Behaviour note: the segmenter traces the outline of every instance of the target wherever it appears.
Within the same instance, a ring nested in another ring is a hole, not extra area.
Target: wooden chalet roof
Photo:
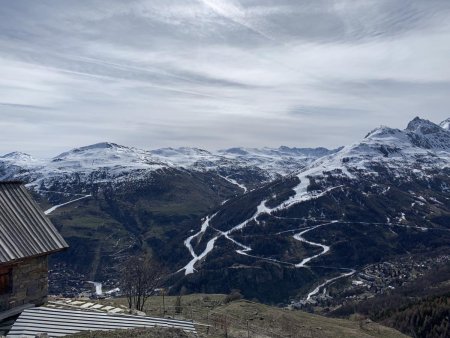
[[[13,262],[24,258],[38,256],[62,250],[68,247],[66,242],[23,185],[19,182],[0,182],[0,264]]]

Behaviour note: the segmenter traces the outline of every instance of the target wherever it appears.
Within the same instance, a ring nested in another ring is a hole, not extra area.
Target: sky
[[[19,150],[38,156],[53,156],[70,148],[106,141],[147,149],[163,147],[193,146],[212,150],[235,146],[256,147],[268,146],[327,147],[331,148],[355,142],[380,124],[402,129],[416,115],[439,123],[450,115],[450,0],[166,0],[0,0],[0,154]]]

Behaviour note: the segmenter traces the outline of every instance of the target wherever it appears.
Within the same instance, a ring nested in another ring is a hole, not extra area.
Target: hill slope
[[[211,294],[193,294],[182,296],[178,313],[174,313],[177,296],[165,296],[165,307],[167,315],[185,319],[193,319],[200,337],[226,337],[225,332],[229,338],[266,337],[274,338],[301,337],[330,337],[334,338],[361,337],[406,337],[402,333],[369,320],[359,319],[350,320],[325,317],[308,313],[303,311],[283,309],[245,300],[239,300],[229,301],[230,296]],[[156,296],[150,298],[144,311],[150,316],[161,316],[162,302],[161,297]],[[103,300],[102,303],[118,306],[123,303],[124,299]],[[104,337],[114,337],[114,333]]]

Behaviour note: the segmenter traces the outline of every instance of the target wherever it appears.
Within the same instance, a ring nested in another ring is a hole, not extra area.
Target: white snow
[[[126,174],[133,173],[133,179],[137,179],[141,176],[153,171],[174,167],[203,172],[209,171],[216,172],[239,172],[239,170],[255,170],[261,174],[260,179],[267,181],[300,170],[321,156],[335,152],[323,148],[313,149],[306,149],[281,147],[277,149],[270,148],[241,150],[237,152],[231,149],[213,152],[197,148],[165,148],[153,150],[146,150],[118,145],[113,143],[104,142],[70,150],[52,158],[46,159],[35,159],[27,154],[16,152],[0,156],[0,171],[4,173],[1,180],[18,179],[29,182],[28,186],[32,188],[51,187],[53,181],[63,182],[77,180],[100,183],[117,182],[127,178]],[[224,178],[247,192],[247,187],[227,174]]]
[[[226,232],[227,236],[228,235],[238,230],[240,230],[247,226],[251,221],[256,221],[258,224],[258,222],[257,218],[263,213],[271,214],[272,209],[269,209],[266,205],[266,200],[263,200],[257,207],[257,209],[253,216],[250,218],[237,225]]]
[[[70,150],[53,158],[37,160],[26,154],[18,153],[13,153],[0,157],[0,167],[6,173],[1,179],[17,179],[29,182],[26,186],[37,189],[50,188],[55,180],[59,183],[77,181],[81,181],[91,182],[92,179],[97,182],[110,182],[119,181],[125,177],[129,173],[133,171],[135,179],[149,172],[170,167],[168,163],[163,163],[154,158],[149,152],[135,148],[121,146],[116,144],[105,142]],[[98,178],[92,176],[94,173]]]
[[[352,285],[359,286],[364,284],[364,282],[359,280],[354,280],[353,282],[352,280]]]
[[[300,170],[319,157],[336,152],[336,150],[329,150],[322,148],[315,149],[303,148],[289,148],[285,147],[275,148],[234,148],[212,152],[203,149],[182,147],[180,148],[163,148],[150,151],[153,156],[162,162],[168,163],[173,166],[182,167],[187,169],[203,171],[217,171],[217,168],[229,168],[233,169],[246,168],[259,168],[266,172],[270,178],[274,178],[278,175],[286,175]]]
[[[210,240],[209,240],[205,249],[201,254],[197,256],[192,250],[191,255],[195,256],[192,259],[185,267],[178,271],[185,270],[185,275],[191,274],[195,272],[196,271],[194,267],[195,263],[196,263],[206,257],[206,256],[209,252],[213,250],[215,242],[220,237],[218,235]]]
[[[92,195],[89,194],[84,196],[67,202],[57,205],[54,206],[44,211],[44,214],[48,215],[50,214],[57,209],[61,207],[75,202],[92,196]]]
[[[101,295],[103,294],[102,289],[102,283],[98,282],[88,281],[88,283],[90,283],[94,285],[96,290],[96,295]]]
[[[308,262],[316,258],[325,254],[330,251],[330,247],[326,245],[306,240],[302,235],[313,230],[323,226],[326,225],[338,222],[339,221],[332,221],[332,222],[320,224],[312,227],[308,229],[304,230],[299,233],[294,235],[293,238],[299,241],[304,242],[313,246],[321,247],[322,248],[322,252],[312,256],[304,258],[301,262],[295,265],[296,267],[300,268],[305,267]]]
[[[440,127],[448,131],[450,131],[450,118],[449,118],[445,120],[440,123]]]
[[[227,181],[239,187],[244,190],[244,193],[247,193],[248,189],[244,185],[239,183],[235,180],[229,177],[224,177],[226,176],[218,175]]]
[[[200,231],[193,235],[187,238],[184,242],[185,245],[188,249],[192,257],[188,264],[178,271],[184,270],[186,275],[193,273],[196,271],[194,267],[196,263],[206,257],[214,248],[215,242],[219,237],[223,236],[237,245],[242,249],[236,251],[240,254],[245,254],[252,249],[251,248],[242,244],[230,237],[230,234],[234,232],[242,229],[246,226],[254,219],[257,223],[257,218],[260,214],[265,213],[270,213],[270,209],[265,206],[266,201],[264,200],[258,205],[257,210],[253,216],[249,219],[239,224],[227,231],[220,231],[216,229],[220,234],[216,236],[209,240],[205,249],[200,255],[197,255],[194,250],[191,243],[193,239],[202,234],[210,227],[210,222],[215,215],[207,216],[205,220],[202,224]]]
[[[444,203],[440,202],[440,201],[433,197],[429,197],[429,201],[430,200],[438,204],[444,205]]]
[[[187,238],[184,242],[184,244],[188,249],[192,257],[192,259],[184,268],[180,269],[180,271],[184,269],[186,275],[193,273],[195,271],[194,267],[195,263],[196,263],[202,259],[214,248],[214,244],[218,237],[218,236],[210,240],[207,244],[206,248],[200,256],[196,255],[191,243],[193,239],[205,233],[210,224],[211,219],[217,214],[211,216],[207,216],[203,222],[199,231],[193,235]]]

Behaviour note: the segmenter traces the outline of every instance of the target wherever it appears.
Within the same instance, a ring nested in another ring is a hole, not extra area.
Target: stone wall
[[[0,311],[4,311],[25,304],[29,303],[37,305],[41,305],[46,302],[48,291],[48,256],[41,256],[41,257],[26,259],[11,266],[12,268],[12,288],[9,294],[0,295]]]

